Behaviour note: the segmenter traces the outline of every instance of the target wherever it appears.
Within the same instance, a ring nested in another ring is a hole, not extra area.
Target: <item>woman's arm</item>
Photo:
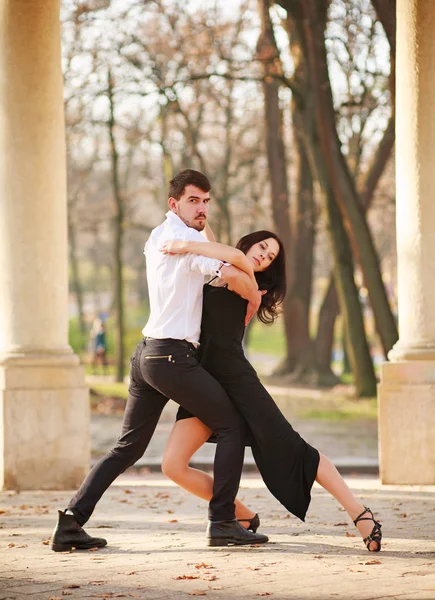
[[[254,279],[254,272],[251,264],[243,252],[231,246],[214,242],[179,241],[176,240],[167,242],[162,246],[161,251],[167,254],[180,254],[191,253],[217,259],[223,262],[227,262],[247,273],[250,277]]]

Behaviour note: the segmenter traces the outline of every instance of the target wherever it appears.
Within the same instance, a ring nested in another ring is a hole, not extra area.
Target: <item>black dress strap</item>
[[[207,287],[208,286],[219,288],[219,287],[224,288],[228,288],[228,284],[226,282],[224,285],[220,286],[213,286],[212,284],[215,280],[219,279],[219,276],[215,275],[211,280],[206,283]]]

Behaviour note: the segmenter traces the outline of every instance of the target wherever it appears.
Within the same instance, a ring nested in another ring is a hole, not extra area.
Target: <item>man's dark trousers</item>
[[[121,435],[116,444],[91,470],[69,505],[78,523],[83,526],[90,517],[98,501],[117,476],[139,459],[147,448],[165,405],[170,398],[203,421],[218,436],[214,466],[214,479],[213,496],[209,505],[209,519],[215,521],[235,519],[234,502],[239,486],[244,456],[244,423],[221,386],[198,362],[196,349],[189,342],[170,339],[158,340],[148,338],[138,345],[131,360],[130,385]]]

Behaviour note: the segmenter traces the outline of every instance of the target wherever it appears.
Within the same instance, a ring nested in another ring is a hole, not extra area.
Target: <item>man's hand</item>
[[[267,293],[266,291],[262,290],[258,290],[248,302],[245,320],[245,326],[247,326],[258,310],[261,304],[261,300],[263,295]]]

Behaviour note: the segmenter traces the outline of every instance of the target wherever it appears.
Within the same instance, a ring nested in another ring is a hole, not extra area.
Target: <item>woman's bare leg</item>
[[[356,499],[336,468],[328,458],[320,452],[320,460],[316,480],[323,488],[333,495],[348,513],[352,521],[364,511],[364,506]],[[361,521],[356,525],[363,538],[367,537],[371,533],[374,523],[371,521]],[[377,546],[376,542],[370,542],[369,550],[376,550]]]
[[[207,501],[211,500],[213,489],[213,477],[199,470],[189,467],[188,463],[193,455],[207,440],[211,434],[211,430],[196,417],[183,419],[176,422],[171,432],[162,461],[162,470],[165,475],[187,491]],[[255,514],[236,498],[235,503],[235,513],[237,519],[251,519]],[[249,523],[241,522],[245,527]]]

